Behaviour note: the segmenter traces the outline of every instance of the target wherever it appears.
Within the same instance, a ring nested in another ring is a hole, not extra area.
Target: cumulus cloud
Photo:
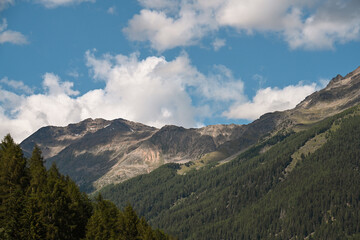
[[[45,73],[43,77],[43,87],[45,91],[46,91],[48,95],[56,96],[61,95],[75,96],[79,94],[79,92],[71,89],[73,88],[73,82],[62,82],[60,81],[60,77],[52,73]]]
[[[191,99],[185,90],[186,85],[196,80],[197,71],[189,63],[187,56],[181,56],[172,61],[168,62],[162,57],[149,57],[143,60],[139,60],[137,54],[133,54],[129,56],[120,55],[114,56],[106,55],[101,58],[96,58],[92,52],[87,52],[86,55],[88,65],[92,70],[94,78],[105,81],[106,85],[102,92],[103,97],[108,102],[104,105],[100,101],[91,107],[92,114],[99,114],[99,116],[106,116],[111,119],[121,116],[125,118],[146,123],[155,126],[160,126],[167,123],[178,124],[189,126],[194,126],[195,109],[191,103]]]
[[[360,2],[356,0],[341,0],[337,1],[329,0],[297,0],[293,1],[283,0],[215,0],[208,1],[204,0],[195,0],[191,1],[183,0],[174,1],[166,0],[149,1],[145,0],[138,0],[144,8],[130,20],[127,27],[123,30],[132,41],[149,41],[152,48],[162,51],[176,47],[193,45],[199,42],[202,38],[219,29],[229,27],[237,29],[240,33],[251,34],[272,32],[278,34],[294,49],[300,48],[309,49],[332,49],[336,43],[344,43],[360,39]]]
[[[10,132],[16,140],[20,141],[42,126],[51,125],[63,126],[73,122],[78,122],[88,117],[110,119],[123,118],[144,123],[153,126],[160,127],[166,124],[174,124],[189,127],[201,126],[203,118],[213,115],[216,111],[221,112],[232,102],[241,102],[245,100],[243,92],[243,82],[233,77],[230,70],[223,66],[215,66],[211,73],[203,74],[192,66],[188,56],[184,53],[169,62],[163,57],[157,57],[151,56],[140,60],[138,52],[128,56],[107,54],[97,57],[94,51],[86,51],[85,58],[92,77],[98,81],[104,81],[106,87],[99,89],[95,89],[82,94],[75,90],[72,82],[62,81],[60,77],[53,73],[47,73],[43,75],[42,93],[36,94],[17,94],[0,88],[0,119],[3,123],[0,127],[0,135],[4,135]],[[4,79],[3,83],[8,84],[10,80]],[[18,87],[22,85],[18,82]]]
[[[7,43],[17,44],[20,45],[27,44],[28,42],[27,38],[21,33],[16,31],[8,30],[6,30],[8,26],[7,24],[7,20],[5,18],[2,21],[1,25],[0,23],[0,44]]]
[[[141,59],[138,52],[128,55],[117,55],[105,54],[101,56],[96,56],[96,50],[86,51],[85,58],[92,78],[105,83],[103,88],[91,90],[82,94],[74,88],[74,83],[67,81],[62,81],[60,77],[53,73],[44,73],[43,78],[42,91],[36,94],[32,93],[30,88],[21,82],[4,78],[0,80],[0,135],[4,135],[10,132],[16,141],[20,141],[41,127],[49,125],[64,126],[73,122],[78,122],[89,117],[110,119],[123,118],[158,127],[168,124],[180,125],[186,127],[193,127],[202,126],[204,119],[220,115],[233,119],[245,119],[252,120],[267,112],[287,109],[291,108],[320,87],[316,83],[306,84],[300,83],[294,86],[289,86],[282,89],[276,88],[270,88],[260,89],[250,102],[244,92],[244,84],[242,80],[235,78],[229,69],[221,65],[215,65],[211,71],[205,74],[198,71],[191,63],[186,53],[181,54],[170,62],[161,56],[151,56]],[[2,85],[18,91],[5,90]],[[328,80],[321,80],[320,85],[326,84]]]
[[[77,92],[71,89],[73,83],[65,82],[61,82],[59,77],[51,73],[46,73],[43,77],[43,83],[44,93],[40,94],[33,94],[29,95],[23,94],[17,94],[0,88],[0,119],[2,123],[0,130],[0,134],[4,135],[10,132],[13,136],[15,140],[20,141],[42,126],[51,125],[63,125],[72,122],[81,120],[78,111],[80,109],[79,104],[76,99],[71,97],[73,95],[77,93]]]
[[[21,81],[10,80],[6,77],[5,77],[0,80],[0,83],[4,84],[14,89],[15,90],[19,90],[27,94],[31,94],[33,93],[33,89],[28,86]]]
[[[187,46],[195,44],[209,32],[217,29],[217,23],[211,16],[211,11],[203,11],[199,12],[190,6],[185,5],[181,7],[176,17],[167,16],[164,11],[143,9],[140,13],[134,16],[129,22],[128,27],[124,28],[123,30],[130,40],[139,41],[150,41],[151,47],[160,51],[180,46]]]
[[[284,33],[286,40],[288,41],[291,48],[297,48],[302,47],[306,49],[329,49],[334,48],[334,43],[343,43],[360,39],[360,2],[355,0],[351,0],[349,1],[328,1],[320,8],[316,9],[315,13],[301,21],[301,14],[298,9],[292,13],[293,22],[294,22],[293,26],[288,27]]]
[[[315,83],[305,85],[301,82],[297,85],[292,85],[285,87],[281,89],[268,87],[268,88],[258,90],[256,94],[251,101],[249,101],[242,103],[236,103],[231,106],[229,110],[224,112],[223,115],[228,118],[235,119],[241,119],[254,120],[258,118],[262,115],[268,112],[280,111],[289,109],[293,108],[301,101],[307,96],[323,87],[323,84],[326,84],[325,81],[321,81],[320,86]]]
[[[47,8],[54,8],[62,6],[66,6],[83,3],[84,2],[95,2],[95,0],[35,0],[35,2],[43,5]]]

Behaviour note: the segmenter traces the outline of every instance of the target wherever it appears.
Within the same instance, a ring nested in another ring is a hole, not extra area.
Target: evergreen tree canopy
[[[35,146],[30,160],[25,158],[19,145],[15,144],[11,136],[7,134],[0,145],[0,239],[9,240],[29,239],[34,240],[44,239],[59,240],[98,239],[104,240],[111,239],[170,239],[159,230],[153,231],[144,219],[140,220],[130,206],[122,212],[112,203],[99,196],[93,204],[87,195],[81,192],[76,184],[68,177],[61,174],[54,163],[48,171],[44,166],[44,161],[39,147]]]
[[[0,239],[21,239],[21,235],[23,230],[21,224],[21,218],[25,200],[25,191],[28,185],[28,176],[26,166],[26,160],[23,155],[21,148],[13,140],[10,135],[6,135],[0,145]]]
[[[167,164],[148,174],[139,176],[119,184],[106,187],[101,192],[105,198],[113,201],[119,207],[124,207],[129,201],[136,211],[147,218],[151,223],[182,239],[360,239],[360,106],[351,109],[313,125],[306,130],[268,138],[245,151],[228,163],[192,171],[184,175],[177,175],[179,164]]]

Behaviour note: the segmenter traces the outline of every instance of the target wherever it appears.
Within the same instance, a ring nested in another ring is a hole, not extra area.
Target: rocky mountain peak
[[[333,86],[337,84],[342,80],[345,78],[341,75],[339,73],[337,76],[330,80],[330,81],[327,86],[328,87],[329,87]]]
[[[348,108],[356,105],[360,103],[360,66],[358,68],[345,76],[338,75],[330,81],[328,85],[323,89],[308,96],[293,109],[286,111],[290,119],[293,124],[306,124],[318,121],[325,118],[336,114]]]
[[[267,113],[248,125],[213,125],[196,129],[192,128],[188,129],[172,125],[167,125],[159,129],[123,119],[116,119],[111,121],[99,118],[93,119],[89,118],[77,123],[71,124],[65,127],[57,127],[49,126],[40,129],[20,144],[26,153],[30,155],[35,143],[42,149],[44,157],[49,163],[56,162],[62,172],[71,176],[84,190],[92,191],[108,184],[121,182],[137,175],[150,172],[165,163],[171,162],[184,163],[189,161],[206,162],[222,161],[233,157],[265,136],[269,136],[283,130],[297,128],[302,129],[313,123],[340,112],[345,109],[360,104],[360,67],[345,76],[338,75],[330,81],[327,87],[310,95],[293,109],[281,112]]]
[[[345,78],[354,77],[352,76],[359,75],[360,73],[360,65],[359,67],[345,76]]]
[[[95,132],[101,129],[110,124],[110,121],[104,119],[98,118],[95,119],[89,118],[78,123],[70,124],[66,127],[65,128],[70,135],[72,134],[79,135],[83,135],[89,132]]]

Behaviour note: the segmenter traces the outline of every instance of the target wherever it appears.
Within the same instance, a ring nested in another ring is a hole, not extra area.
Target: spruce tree
[[[43,208],[45,204],[46,200],[46,190],[47,174],[40,148],[37,146],[35,146],[30,159],[29,158],[29,163],[30,185],[27,192],[26,206],[25,210],[26,222],[27,229],[26,236],[27,239],[44,239],[46,236],[45,218],[43,212]]]
[[[139,219],[136,213],[133,209],[129,203],[125,208],[124,210],[123,217],[124,218],[123,223],[123,230],[124,234],[128,240],[136,240],[138,235],[138,227]]]
[[[23,226],[23,212],[25,195],[25,191],[28,185],[28,175],[26,169],[26,160],[21,149],[18,144],[16,144],[10,135],[6,135],[0,145],[0,227],[0,239],[21,239],[24,231]]]
[[[121,233],[121,225],[119,225],[120,212],[116,206],[112,203],[108,201],[103,199],[101,195],[98,195],[94,204],[94,210],[93,214],[90,219],[87,226],[86,239],[90,240],[105,239],[125,239]]]

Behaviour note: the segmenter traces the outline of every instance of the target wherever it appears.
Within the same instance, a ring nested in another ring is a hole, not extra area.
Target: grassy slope
[[[140,176],[118,185],[106,187],[102,192],[105,198],[109,198],[122,208],[129,201],[140,215],[144,215],[154,225],[182,239],[265,239],[280,239],[301,238],[332,239],[348,237],[360,232],[359,211],[360,191],[359,187],[360,179],[359,171],[360,151],[360,116],[348,117],[358,113],[358,108],[353,108],[338,115],[325,120],[308,130],[293,134],[285,138],[277,136],[261,144],[251,148],[229,163],[216,167],[209,166],[197,171],[191,171],[182,176],[175,174],[179,167],[175,164],[165,165],[147,175]],[[296,166],[292,166],[291,173],[284,170],[293,162],[295,153],[304,153],[304,149],[310,149],[300,160],[297,158]],[[318,138],[323,142],[311,150],[310,143]],[[264,153],[260,153],[264,146],[274,145]]]

